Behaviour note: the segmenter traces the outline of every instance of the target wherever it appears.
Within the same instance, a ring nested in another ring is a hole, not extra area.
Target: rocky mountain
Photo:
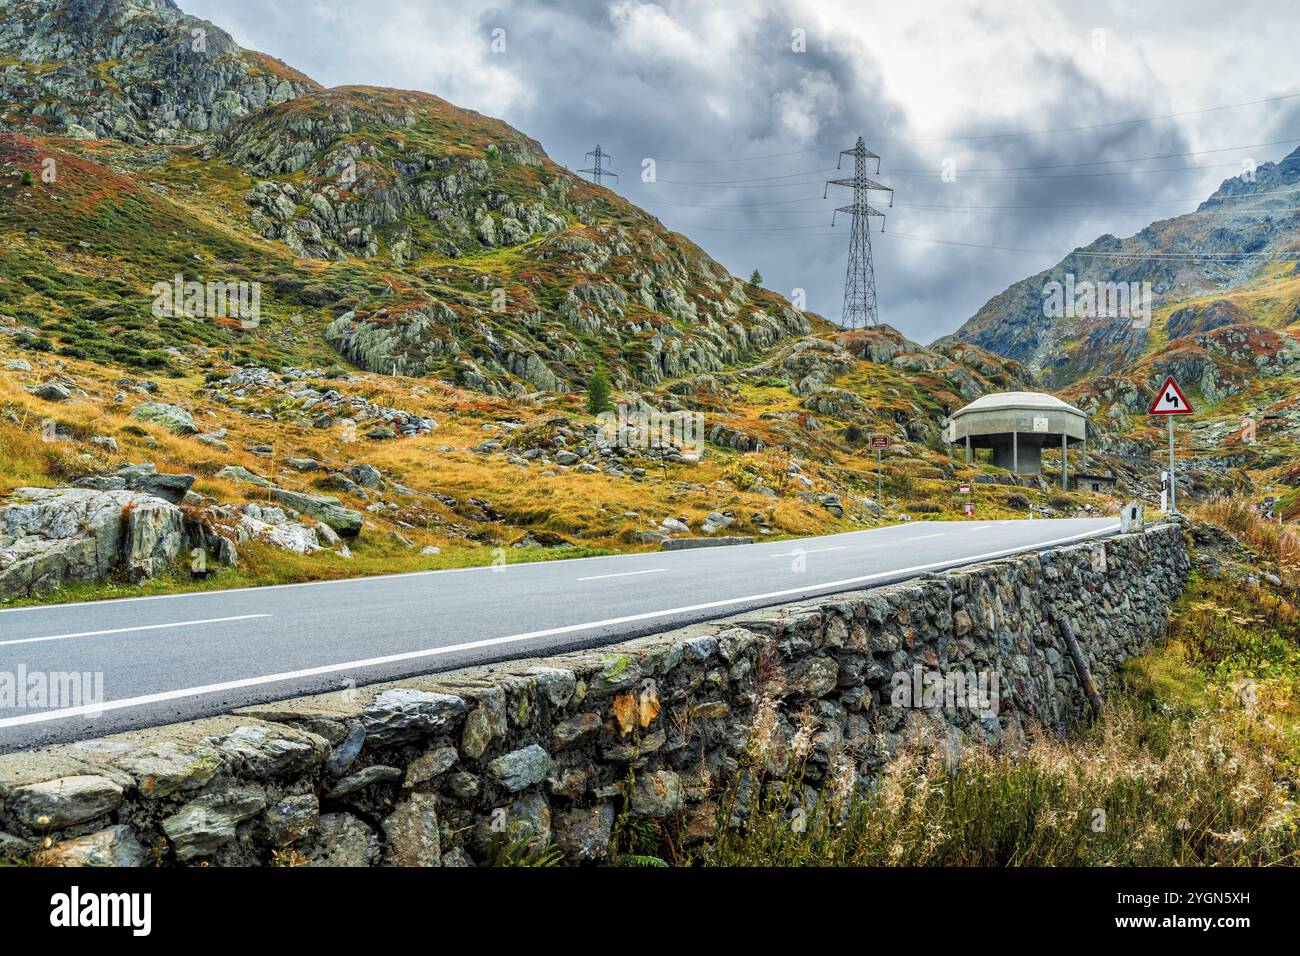
[[[318,84],[273,58],[241,49],[226,32],[206,21],[185,14],[169,0],[0,0],[0,113],[7,127],[29,133],[88,139],[111,138],[134,143],[192,144],[248,113],[318,88]]]
[[[1278,329],[1300,319],[1293,296],[1244,311],[1232,294],[1263,289],[1295,267],[1289,256],[1300,258],[1300,148],[1279,162],[1260,165],[1250,178],[1239,176],[1229,179],[1192,213],[1155,222],[1127,239],[1106,235],[1066,256],[1058,265],[1019,282],[993,298],[950,337],[1023,362],[1049,386],[1063,386],[1094,374],[1111,374],[1166,342],[1247,321]],[[1054,283],[1080,291],[1087,284],[1150,284],[1151,319],[1098,306],[1072,318],[1053,308],[1050,293]]]

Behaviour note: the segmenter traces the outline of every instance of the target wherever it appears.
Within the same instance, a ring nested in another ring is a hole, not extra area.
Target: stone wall
[[[479,667],[254,708],[221,717],[0,758],[0,856],[36,857],[52,864],[266,864],[287,859],[319,865],[462,865],[486,859],[505,837],[553,842],[571,862],[601,859],[616,817],[670,818],[684,842],[707,839],[717,815],[717,797],[733,778],[756,711],[763,711],[776,740],[789,744],[799,724],[814,726],[806,777],[814,787],[847,761],[861,783],[886,761],[912,728],[923,726],[952,738],[1013,745],[1031,722],[1064,734],[1086,719],[1087,705],[1053,618],[1068,616],[1103,695],[1116,666],[1164,634],[1170,604],[1184,586],[1190,562],[1181,529],[1167,526],[744,615],[579,653]],[[897,696],[940,675],[997,675],[996,713]]]

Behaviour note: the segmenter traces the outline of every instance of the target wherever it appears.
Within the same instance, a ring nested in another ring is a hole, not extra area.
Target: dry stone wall
[[[289,860],[323,866],[466,865],[488,859],[504,840],[554,844],[571,863],[601,860],[617,816],[668,819],[685,843],[707,839],[716,824],[719,794],[734,778],[757,709],[764,709],[776,740],[788,746],[800,723],[815,720],[806,779],[817,788],[833,766],[850,766],[863,787],[915,729],[1013,747],[1031,723],[1066,734],[1087,719],[1088,705],[1054,621],[1068,617],[1103,695],[1117,666],[1163,635],[1170,605],[1185,585],[1190,560],[1181,528],[1165,526],[937,574],[882,588],[830,596],[573,654],[473,668],[243,710],[221,717],[0,758],[0,855],[63,865],[267,864]]]

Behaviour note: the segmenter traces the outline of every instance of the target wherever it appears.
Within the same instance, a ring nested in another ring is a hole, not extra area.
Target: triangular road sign
[[[1171,375],[1166,380],[1149,411],[1150,415],[1179,415],[1192,414],[1194,410]]]

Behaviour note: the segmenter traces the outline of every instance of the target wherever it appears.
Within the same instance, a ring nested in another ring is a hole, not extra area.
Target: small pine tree
[[[30,187],[34,185],[34,178],[30,170],[23,170],[20,177],[20,185],[24,187]]]
[[[610,385],[604,371],[597,370],[592,374],[587,383],[587,410],[590,414],[597,415],[612,409]]]
[[[764,281],[760,272],[756,268],[753,272],[748,282],[749,288],[757,289],[761,287]]]

